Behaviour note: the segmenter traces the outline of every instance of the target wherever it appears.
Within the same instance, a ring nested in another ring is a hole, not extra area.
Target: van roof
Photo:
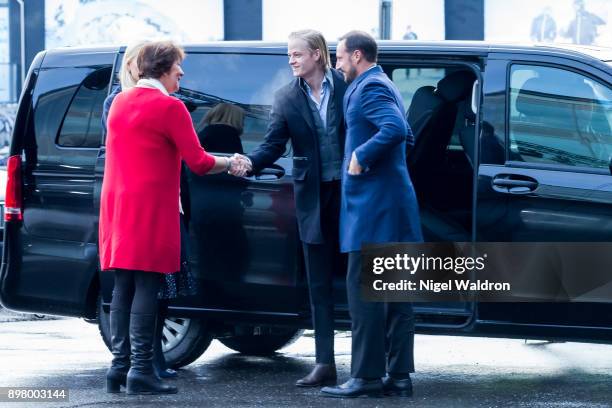
[[[442,52],[461,54],[469,54],[484,55],[494,52],[507,52],[512,53],[523,52],[535,54],[594,59],[612,64],[612,48],[597,46],[590,46],[567,44],[521,43],[504,43],[481,41],[398,41],[382,40],[378,42],[381,51],[392,52],[407,51],[424,54]],[[286,53],[287,42],[243,41],[220,41],[195,44],[184,44],[187,51],[203,51],[259,53],[263,52],[275,54],[282,54]],[[70,47],[55,49],[53,53],[109,52],[123,51],[126,46],[107,46],[93,47]],[[336,42],[330,42],[330,49],[335,50]]]
[[[399,41],[381,40],[377,42],[381,50],[386,51],[432,51],[442,51],[487,54],[493,52],[524,52],[546,54],[570,54],[586,56],[606,62],[612,61],[612,48],[596,46],[590,46],[567,44],[523,43],[505,43],[481,41]],[[265,49],[286,52],[286,42],[240,41],[223,41],[197,45],[198,44],[189,45],[188,48],[241,48],[255,48],[260,51]],[[335,49],[337,42],[330,42],[330,49]]]

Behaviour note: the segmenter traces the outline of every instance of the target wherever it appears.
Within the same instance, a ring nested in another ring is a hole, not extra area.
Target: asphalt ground
[[[413,377],[415,393],[413,398],[386,397],[381,399],[338,400],[321,397],[317,389],[301,389],[294,386],[294,381],[307,373],[314,362],[314,343],[311,332],[273,357],[250,357],[239,354],[214,341],[204,355],[192,364],[179,371],[179,378],[173,381],[179,388],[179,394],[168,396],[134,396],[106,394],[103,389],[105,372],[111,357],[99,336],[97,327],[78,319],[16,321],[0,323],[0,387],[68,387],[70,397],[68,402],[0,403],[0,407],[82,407],[101,406],[224,407],[439,407],[612,407],[612,346],[594,344],[527,342],[519,340],[417,335],[415,345],[417,371]],[[344,381],[350,373],[350,333],[337,333],[335,344],[340,381]]]

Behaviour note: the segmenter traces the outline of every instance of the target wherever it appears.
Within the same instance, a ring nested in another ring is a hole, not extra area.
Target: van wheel
[[[177,369],[187,365],[198,359],[206,350],[212,341],[212,336],[209,331],[205,320],[173,317],[169,317],[165,320],[162,338],[162,348],[168,366]],[[111,349],[110,342],[110,330],[109,313],[104,312],[101,301],[101,297],[98,297],[97,316],[99,331],[104,342],[109,350]]]
[[[261,356],[272,355],[278,350],[293,343],[302,336],[304,330],[300,329],[295,329],[256,327],[246,333],[241,333],[237,335],[220,337],[218,340],[227,347],[233,350],[244,354]]]

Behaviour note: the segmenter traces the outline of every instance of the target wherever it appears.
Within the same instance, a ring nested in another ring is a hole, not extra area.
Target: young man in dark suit
[[[287,141],[291,139],[293,151],[293,167],[292,171],[298,227],[305,258],[316,346],[316,365],[310,374],[296,382],[296,386],[309,387],[335,384],[337,379],[334,355],[334,304],[332,292],[334,270],[342,270],[343,262],[338,243],[338,222],[340,210],[340,183],[344,144],[342,99],[347,88],[341,74],[330,68],[330,57],[326,42],[322,34],[313,30],[305,30],[290,34],[288,45],[289,62],[295,79],[276,93],[271,113],[271,119],[264,142],[248,156],[235,155],[242,163],[231,174],[242,176],[248,171],[255,173],[272,164],[284,153]]]
[[[340,237],[341,251],[349,253],[347,280],[347,292],[352,323],[352,346],[351,379],[339,386],[322,388],[324,396],[345,397],[393,395],[412,396],[410,373],[414,371],[413,353],[414,337],[414,318],[411,303],[366,302],[361,297],[360,285],[361,265],[361,248],[364,243],[422,242],[422,236],[418,206],[414,189],[408,173],[405,154],[407,145],[414,144],[414,138],[405,119],[402,98],[397,88],[377,64],[377,43],[368,33],[353,31],[342,37],[338,45],[336,68],[341,71],[349,84],[343,102],[346,125],[346,136],[342,184],[342,200],[340,220]]]

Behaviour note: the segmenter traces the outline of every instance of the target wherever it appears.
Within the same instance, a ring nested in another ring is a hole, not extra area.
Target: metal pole
[[[26,73],[26,69],[25,64],[26,66],[25,43],[25,7],[24,0],[16,0],[20,7],[20,44],[21,52],[20,50],[21,58],[21,87],[23,90],[25,79]]]
[[[391,27],[392,5],[392,0],[380,0],[380,21],[379,19],[380,34],[379,32],[380,39],[391,39]]]

